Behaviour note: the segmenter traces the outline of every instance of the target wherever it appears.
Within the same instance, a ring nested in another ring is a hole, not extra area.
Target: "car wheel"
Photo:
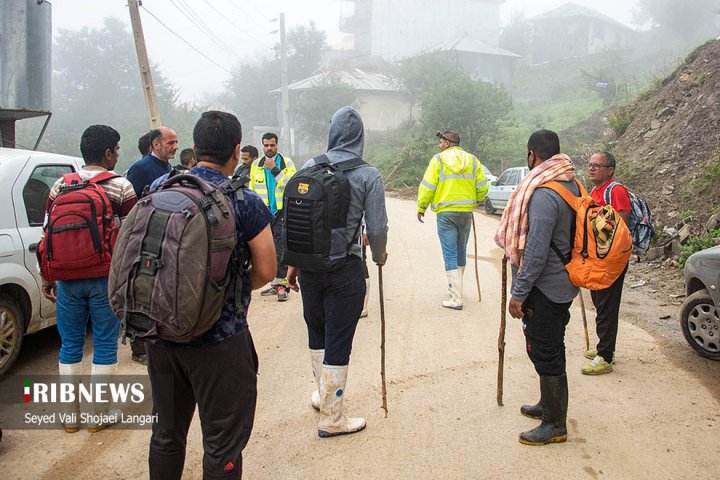
[[[0,294],[0,375],[4,375],[12,366],[19,355],[24,335],[24,324],[20,308],[16,301],[10,296],[6,294]]]
[[[491,215],[495,214],[496,210],[493,206],[491,201],[489,200],[491,199],[486,198],[484,202],[484,208],[486,213],[490,215]]]
[[[715,360],[720,360],[720,324],[719,313],[708,291],[704,289],[692,294],[686,299],[681,308],[680,317],[681,327],[684,335],[689,344],[702,356]]]

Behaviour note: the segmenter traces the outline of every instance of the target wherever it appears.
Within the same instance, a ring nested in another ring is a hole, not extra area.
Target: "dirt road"
[[[433,213],[423,226],[416,221],[413,202],[388,199],[391,226],[388,263],[384,270],[387,328],[388,418],[381,408],[380,367],[380,327],[376,269],[372,266],[370,317],[360,321],[352,355],[346,405],[348,413],[367,417],[367,429],[359,434],[321,440],[316,433],[317,414],[308,403],[313,384],[299,295],[295,294],[284,304],[255,295],[249,319],[260,359],[259,396],[254,433],[244,455],[245,479],[413,479],[544,478],[673,479],[711,476],[717,465],[720,410],[720,363],[706,361],[691,353],[681,341],[648,333],[646,317],[658,318],[658,310],[636,291],[628,293],[622,313],[615,372],[598,378],[580,375],[584,347],[579,302],[573,308],[566,338],[570,392],[568,444],[529,448],[518,443],[516,434],[537,424],[519,414],[520,404],[538,400],[538,380],[526,355],[519,322],[508,317],[504,407],[498,407],[495,400],[500,290],[500,252],[490,240],[500,218],[477,213],[480,275],[484,301],[477,303],[470,245],[463,312],[449,311],[439,306],[446,285]],[[1,479],[146,479],[149,431],[108,431],[92,435],[84,431],[71,435],[58,431],[8,431],[0,447]],[[42,373],[54,371],[57,353],[53,334],[42,334],[13,373]],[[184,479],[200,478],[202,449],[198,418],[190,432]],[[121,349],[121,372],[140,373],[142,368],[130,362],[127,346]]]

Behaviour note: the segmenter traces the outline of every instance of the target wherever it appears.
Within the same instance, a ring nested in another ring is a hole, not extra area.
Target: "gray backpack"
[[[237,243],[234,206],[227,195],[235,194],[240,202],[243,198],[242,183],[235,181],[216,186],[192,174],[172,174],[159,189],[139,201],[123,222],[116,241],[109,277],[108,289],[111,308],[123,324],[123,337],[155,337],[176,342],[187,342],[208,331],[218,320],[228,297],[234,293],[236,313],[242,313],[242,277],[247,266],[248,253],[246,249],[240,254],[234,251]]]

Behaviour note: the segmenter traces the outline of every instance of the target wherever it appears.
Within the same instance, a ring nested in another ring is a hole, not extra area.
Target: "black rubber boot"
[[[528,445],[545,445],[549,443],[564,443],[567,439],[567,432],[566,423],[568,400],[568,390],[566,373],[559,376],[540,376],[542,420],[539,426],[529,431],[521,433],[519,437],[519,442]]]
[[[522,405],[520,409],[521,414],[527,417],[535,419],[542,419],[542,388],[541,391],[541,399],[537,404],[533,405]]]
[[[542,419],[543,410],[542,409],[542,400],[534,405],[522,405],[520,409],[521,414],[527,417],[535,419]]]

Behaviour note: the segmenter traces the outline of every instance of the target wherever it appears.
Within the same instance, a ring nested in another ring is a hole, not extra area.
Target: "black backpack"
[[[287,183],[284,191],[283,232],[283,243],[284,247],[283,262],[298,269],[313,272],[328,272],[339,268],[344,262],[350,246],[345,238],[348,211],[350,203],[350,184],[344,172],[367,164],[361,159],[352,159],[332,165],[324,154],[314,158],[315,165],[298,171]]]

